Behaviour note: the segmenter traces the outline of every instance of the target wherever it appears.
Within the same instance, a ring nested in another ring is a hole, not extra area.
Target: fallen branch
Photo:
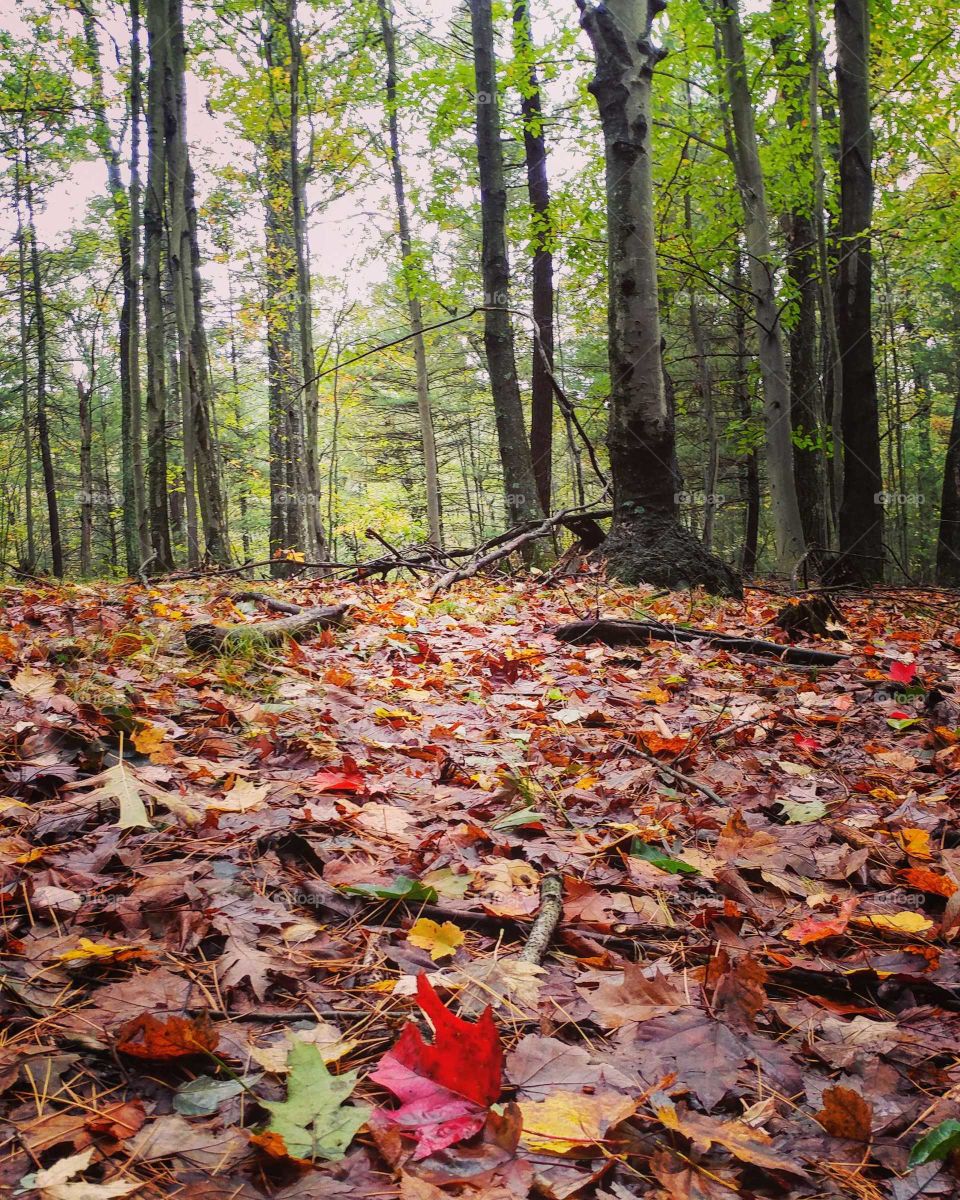
[[[582,522],[585,517],[595,521],[612,515],[612,510],[602,510],[584,511],[582,505],[545,518],[542,522],[513,529],[495,539],[493,548],[481,547],[467,563],[444,574],[434,585],[430,593],[431,600],[458,582],[476,575],[479,571],[500,561],[534,541],[551,535],[558,526],[566,525],[572,521]]]
[[[642,645],[655,640],[688,643],[703,641],[712,646],[743,653],[750,653],[775,658],[782,662],[797,665],[833,665],[845,661],[847,656],[829,652],[781,645],[776,643],[699,629],[683,629],[652,620],[597,619],[572,622],[554,629],[554,636],[566,643],[600,642],[609,646]]]
[[[541,907],[530,932],[525,945],[518,957],[519,961],[539,965],[545,956],[560,921],[563,901],[563,882],[560,874],[550,873],[541,877],[540,884]]]
[[[226,625],[203,623],[186,630],[184,635],[187,646],[195,653],[222,653],[246,649],[255,646],[280,644],[288,638],[296,639],[310,636],[324,629],[339,627],[344,623],[343,618],[352,605],[345,603],[337,606],[308,608],[290,616],[253,624],[245,623]]]

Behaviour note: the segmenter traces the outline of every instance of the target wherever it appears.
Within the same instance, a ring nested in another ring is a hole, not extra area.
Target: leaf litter
[[[562,589],[476,581],[454,596],[429,603],[415,587],[369,583],[356,592],[351,626],[297,646],[205,659],[185,651],[183,626],[246,617],[215,582],[4,589],[0,708],[0,1193],[68,1200],[116,1196],[465,1198],[783,1196],[955,1196],[960,1148],[960,852],[955,817],[960,788],[960,619],[955,596],[919,591],[845,597],[846,660],[834,668],[798,668],[704,644],[655,642],[629,650],[557,642],[550,629],[594,611],[767,637],[777,599],[758,589],[742,604],[609,590],[589,576]],[[563,913],[545,958],[522,958],[546,878],[563,879]],[[272,585],[302,605],[342,602],[323,582]]]

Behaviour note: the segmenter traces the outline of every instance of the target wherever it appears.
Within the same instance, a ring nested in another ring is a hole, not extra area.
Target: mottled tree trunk
[[[606,546],[610,570],[628,582],[641,580],[665,585],[702,584],[714,591],[737,592],[740,584],[731,569],[705,553],[702,546],[678,521],[674,425],[666,395],[661,360],[650,131],[653,70],[663,53],[651,43],[652,19],[664,6],[661,0],[608,0],[602,5],[580,0],[581,22],[593,45],[596,69],[590,89],[598,105],[604,135],[608,250],[608,315],[610,386],[609,452],[614,495],[614,521]]]
[[[546,513],[551,512],[553,410],[554,406],[553,385],[550,376],[554,366],[554,283],[550,195],[541,93],[532,36],[530,9],[528,0],[516,0],[513,11],[514,47],[516,59],[523,65],[523,76],[519,82],[523,127],[527,189],[531,213],[531,287],[532,317],[539,343],[534,342],[532,354],[530,421],[530,438],[532,465],[541,506]]]
[[[164,78],[167,67],[168,37],[166,0],[147,0],[148,70],[148,168],[143,211],[144,245],[144,270],[143,283],[146,357],[147,361],[147,499],[153,571],[159,573],[172,570],[173,564],[168,513],[166,431],[166,380],[162,258],[164,235],[166,152],[164,129]]]
[[[40,452],[43,483],[46,501],[53,573],[58,578],[62,578],[64,573],[63,555],[56,478],[51,447],[47,406],[47,388],[48,354],[46,318],[40,257],[35,222],[33,186],[29,157],[24,158],[24,197],[27,217],[26,230],[29,241],[33,308],[33,321],[36,343],[35,401],[37,441]]]
[[[837,287],[837,328],[842,368],[841,423],[843,442],[843,490],[839,518],[839,559],[836,565],[837,576],[870,581],[884,578],[883,506],[879,499],[883,486],[880,449],[877,388],[872,329],[872,255],[870,233],[873,206],[872,141],[869,87],[870,38],[867,0],[836,0],[834,8],[837,45],[837,82],[840,122],[841,245]]]
[[[719,0],[717,11],[724,73],[735,142],[734,165],[745,218],[744,232],[749,259],[749,273],[757,330],[759,363],[763,382],[766,459],[778,568],[785,573],[792,572],[805,553],[804,533],[794,480],[790,411],[790,390],[775,280],[764,181],[760,165],[754,113],[749,87],[737,0]]]
[[[740,568],[745,577],[752,577],[756,569],[758,549],[760,506],[759,462],[756,451],[752,449],[744,457],[741,476],[741,493],[745,508],[744,532]],[[742,304],[735,305],[736,352],[734,362],[734,389],[735,409],[742,428],[745,432],[751,423],[752,415],[748,369],[749,357],[746,326],[746,317]],[[738,297],[743,294],[744,276],[741,254],[736,253],[733,275],[733,294]]]
[[[511,525],[533,520],[542,515],[524,421],[515,356],[514,336],[509,308],[510,278],[505,227],[507,202],[501,141],[491,0],[470,0],[477,104],[476,135],[481,196],[482,268],[484,291],[484,343],[494,407],[508,521]]]
[[[33,426],[30,401],[29,326],[28,314],[27,234],[22,212],[22,181],[20,160],[18,155],[14,167],[15,208],[17,220],[18,274],[18,306],[19,320],[21,388],[21,426],[24,450],[24,500],[26,547],[26,556],[22,564],[28,572],[32,572],[36,564],[36,553],[33,502]]]
[[[955,392],[956,396],[944,468],[936,557],[937,582],[945,586],[960,587],[960,293],[954,297],[954,351],[953,356]]]
[[[385,84],[391,166],[397,212],[398,231],[404,283],[414,350],[418,416],[424,463],[428,524],[430,540],[439,547],[443,544],[437,456],[423,325],[422,310],[413,255],[413,249],[401,156],[397,106],[395,36],[391,0],[379,0],[381,28],[387,64]]]
[[[81,530],[80,553],[80,575],[85,578],[91,574],[94,503],[94,483],[92,457],[92,446],[93,432],[91,402],[93,390],[93,380],[88,385],[78,378],[76,385],[78,404],[78,420],[80,436],[79,456],[80,478],[80,520]],[[138,562],[134,570],[140,567]]]
[[[106,168],[109,196],[113,209],[123,293],[119,321],[119,355],[123,516],[124,542],[127,571],[132,575],[138,571],[145,556],[140,540],[143,515],[142,453],[134,434],[139,433],[137,416],[140,406],[139,357],[136,344],[135,325],[138,320],[137,264],[134,255],[134,221],[129,195],[123,183],[120,167],[120,154],[113,137],[106,111],[102,65],[96,27],[91,10],[83,5],[82,14],[88,66],[92,77],[91,100],[94,137]],[[139,105],[131,104],[132,144],[138,148]],[[131,77],[131,96],[138,81]]]

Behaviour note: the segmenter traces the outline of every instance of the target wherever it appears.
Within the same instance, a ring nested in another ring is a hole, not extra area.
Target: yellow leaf
[[[933,921],[916,912],[908,911],[903,911],[892,914],[869,914],[852,918],[851,923],[858,926],[909,934],[916,934],[924,932],[933,927]]]
[[[373,715],[380,719],[390,720],[419,721],[420,719],[417,715],[406,710],[390,708],[381,706],[373,709]]]
[[[96,943],[87,938],[81,937],[78,942],[78,946],[59,955],[59,961],[98,959],[105,959],[117,957],[125,952],[136,951],[140,953],[140,948],[130,945],[119,945],[104,943]]]
[[[17,694],[35,699],[48,699],[56,693],[56,680],[52,674],[32,667],[23,667],[10,681],[10,685]]]
[[[207,802],[207,809],[215,811],[243,813],[257,808],[262,804],[270,789],[270,784],[256,785],[247,780],[237,779],[231,790],[227,792],[223,798]]]
[[[520,1102],[523,1129],[521,1140],[530,1150],[561,1154],[577,1150],[587,1150],[595,1144],[603,1141],[608,1130],[632,1115],[638,1107],[638,1101],[615,1093],[603,1093],[592,1096],[569,1092],[556,1092],[540,1102]]]
[[[133,734],[132,739],[134,746],[139,753],[148,756],[156,752],[165,740],[165,732],[161,727],[154,724],[149,723],[144,725]]]
[[[928,831],[917,828],[905,828],[894,833],[895,839],[906,853],[919,858],[931,858],[930,835]]]
[[[429,918],[419,918],[407,934],[407,941],[413,945],[429,951],[432,960],[437,961],[442,958],[454,954],[459,946],[463,944],[465,935],[453,922],[445,921],[442,925]]]
[[[638,699],[645,699],[650,700],[658,704],[662,704],[668,702],[670,698],[669,692],[653,683],[648,689],[638,694]]]

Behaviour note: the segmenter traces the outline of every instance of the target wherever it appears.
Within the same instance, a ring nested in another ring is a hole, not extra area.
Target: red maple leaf
[[[305,786],[312,791],[319,793],[334,791],[356,793],[362,790],[365,785],[364,776],[359,770],[355,761],[345,755],[341,769],[321,769],[305,781]]]
[[[483,1127],[489,1106],[499,1097],[502,1084],[503,1051],[489,1005],[474,1024],[457,1017],[445,1007],[425,974],[420,974],[417,981],[417,1002],[434,1029],[433,1041],[426,1041],[417,1026],[408,1023],[394,1047],[384,1055],[370,1078],[386,1087],[403,1103],[395,1110],[378,1109],[373,1119],[395,1126],[417,1139],[414,1157],[418,1159],[473,1135]]]
[[[915,679],[917,668],[915,663],[908,663],[900,661],[895,661],[890,665],[889,678],[894,681],[903,684],[909,684]]]

